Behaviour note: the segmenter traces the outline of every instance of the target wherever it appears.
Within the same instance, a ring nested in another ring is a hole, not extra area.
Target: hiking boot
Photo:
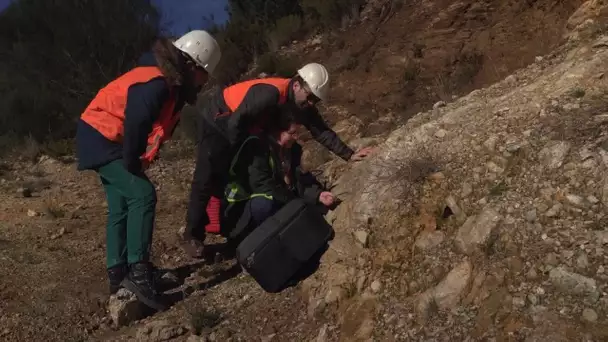
[[[121,284],[122,280],[124,279],[128,272],[127,266],[123,264],[124,265],[118,265],[107,269],[107,271],[109,282],[109,289],[110,295],[116,294],[118,290],[122,287]]]
[[[163,311],[166,309],[165,305],[160,302],[160,297],[155,287],[154,276],[154,270],[151,264],[146,262],[141,262],[139,263],[131,264],[129,273],[123,280],[121,284],[123,287],[135,294],[139,301],[152,308],[158,311]]]
[[[190,257],[200,259],[204,257],[204,245],[202,241],[196,238],[192,237],[184,237],[181,243],[183,249]]]
[[[220,252],[221,256],[224,260],[227,260],[232,259],[236,257],[236,250],[242,240],[243,239],[233,238],[228,238],[227,241]]]

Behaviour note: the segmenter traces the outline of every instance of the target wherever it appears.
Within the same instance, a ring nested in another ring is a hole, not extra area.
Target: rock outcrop
[[[337,234],[320,270],[305,286],[311,303],[323,302],[339,274],[331,269],[337,264],[346,271],[337,284],[355,292],[332,299],[349,307],[358,304],[363,296],[379,308],[375,319],[392,316],[397,325],[360,322],[357,329],[372,329],[375,338],[430,336],[441,339],[467,336],[504,337],[521,327],[530,328],[527,340],[534,341],[541,326],[553,326],[565,335],[582,327],[560,325],[557,317],[549,313],[550,322],[534,321],[540,312],[554,313],[589,322],[600,322],[608,301],[601,293],[608,285],[603,263],[605,238],[595,228],[606,216],[605,174],[608,168],[602,157],[607,154],[608,135],[602,127],[608,84],[603,74],[608,64],[608,45],[601,43],[607,38],[597,34],[588,40],[580,40],[577,46],[567,45],[503,81],[416,116],[384,138],[373,157],[354,166],[337,179],[335,191],[347,194],[344,203],[331,214]],[[419,212],[430,200],[435,207],[433,224],[418,224]],[[357,285],[359,277],[384,279],[377,291]],[[369,232],[371,240],[367,249],[362,248],[360,232]],[[446,197],[461,214],[446,209]],[[423,327],[414,334],[410,328],[417,324]],[[541,274],[547,274],[550,283],[543,282]],[[428,175],[441,170],[441,177]],[[573,16],[572,25],[582,20]],[[424,324],[430,317],[434,317],[431,324]],[[433,228],[419,232],[419,227]],[[597,6],[592,0],[586,6]]]

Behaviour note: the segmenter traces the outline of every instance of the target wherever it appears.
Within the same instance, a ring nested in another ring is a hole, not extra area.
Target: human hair
[[[292,80],[300,84],[300,86],[304,87],[306,83],[302,77],[298,74],[296,74],[293,78],[292,76]]]
[[[189,103],[195,103],[197,99],[197,95],[200,90],[194,83],[194,76],[191,71],[194,61],[174,46],[171,39],[162,37],[156,40],[152,48],[153,53],[157,62],[159,68],[165,77],[168,83],[171,87],[176,86],[180,86],[180,95]]]
[[[272,134],[276,134],[285,131],[289,130],[290,126],[295,123],[296,123],[296,119],[294,113],[288,110],[284,110],[279,114],[277,120],[269,120],[267,127],[268,131]]]
[[[291,111],[286,111],[282,113],[279,116],[278,124],[281,131],[288,131],[291,125],[296,123],[296,118],[293,112]]]
[[[154,43],[152,49],[155,58],[159,68],[171,86],[175,86],[184,85],[189,77],[188,66],[188,60],[173,44],[169,38],[159,38]]]

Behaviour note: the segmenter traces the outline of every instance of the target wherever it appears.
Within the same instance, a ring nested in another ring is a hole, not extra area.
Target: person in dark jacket
[[[188,208],[186,229],[182,246],[191,257],[203,257],[203,242],[205,238],[205,226],[210,222],[206,209],[211,197],[221,198],[231,157],[230,151],[252,133],[258,132],[265,122],[274,121],[284,112],[293,112],[297,121],[308,129],[316,140],[346,161],[363,159],[372,152],[372,148],[365,148],[355,152],[344,143],[327,125],[315,107],[318,102],[325,99],[329,90],[329,77],[326,68],[317,63],[310,63],[299,69],[297,75],[290,79],[272,77],[241,82],[221,90],[219,94],[211,98],[200,115],[198,122],[198,144],[197,159],[191,189]]]
[[[296,143],[297,133],[297,124],[294,117],[288,114],[281,117],[278,122],[269,123],[268,130],[269,134],[264,133],[248,136],[235,153],[229,169],[228,183],[225,189],[222,207],[222,225],[225,229],[224,234],[230,239],[237,239],[241,238],[270,217],[284,205],[295,198],[301,198],[307,203],[318,208],[321,213],[326,213],[328,208],[335,204],[336,199],[332,193],[324,190],[321,184],[308,172],[303,171],[300,166],[302,147]]]
[[[145,170],[155,158],[163,142],[169,139],[180,118],[180,112],[185,103],[194,104],[198,93],[218,63],[221,56],[219,45],[213,37],[204,31],[191,31],[174,42],[164,37],[156,41],[151,52],[141,57],[137,66],[119,77],[100,90],[84,111],[78,122],[76,138],[79,170],[93,170],[98,173],[105,191],[108,205],[108,218],[106,230],[106,263],[110,287],[110,293],[114,293],[122,286],[133,292],[143,303],[157,310],[163,310],[164,306],[159,302],[153,279],[153,267],[149,260],[155,214],[156,198],[155,188],[145,174]]]

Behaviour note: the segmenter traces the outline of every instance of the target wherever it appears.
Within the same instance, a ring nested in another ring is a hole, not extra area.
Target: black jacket
[[[230,87],[242,87],[245,93],[236,92],[241,99],[224,99],[225,89],[223,89],[212,98],[208,102],[201,114],[204,119],[215,127],[233,146],[242,141],[250,134],[249,129],[253,126],[262,124],[268,120],[273,120],[284,111],[290,111],[296,114],[297,121],[309,130],[313,138],[338,156],[345,160],[349,160],[354,152],[337,135],[326,123],[316,107],[304,109],[297,108],[293,103],[293,97],[292,80],[288,86],[286,103],[280,105],[280,93],[286,89],[279,89],[275,84],[267,83],[263,79],[245,90],[242,84],[236,84]],[[238,106],[232,111],[227,104],[227,100],[231,103],[237,102]],[[270,82],[282,79],[265,80]]]
[[[296,143],[289,149],[282,152],[280,147],[269,138],[258,138],[249,140],[244,144],[232,169],[236,175],[235,180],[250,194],[265,194],[271,196],[274,201],[284,204],[297,197],[303,198],[308,204],[318,204],[318,198],[322,190],[320,183],[308,173],[302,173],[300,166],[302,147]],[[291,181],[291,185],[287,185],[284,179],[286,175]],[[289,165],[287,173],[283,164]]]
[[[233,172],[232,181],[239,183],[247,195],[256,194],[264,194],[269,196],[281,206],[293,199],[299,197],[312,206],[319,204],[319,197],[324,188],[311,173],[302,173],[300,166],[300,162],[302,154],[302,147],[296,143],[288,150],[283,150],[285,155],[281,157],[281,148],[269,138],[261,138],[257,139],[251,139],[245,142],[232,167]],[[229,203],[224,198],[223,212],[224,222],[221,224],[232,231],[245,211],[246,201]],[[291,179],[291,186],[287,185],[284,179],[286,175]],[[289,164],[289,171],[286,173],[282,163]],[[237,227],[235,231],[241,232],[244,227]],[[231,189],[229,183],[227,190]]]

